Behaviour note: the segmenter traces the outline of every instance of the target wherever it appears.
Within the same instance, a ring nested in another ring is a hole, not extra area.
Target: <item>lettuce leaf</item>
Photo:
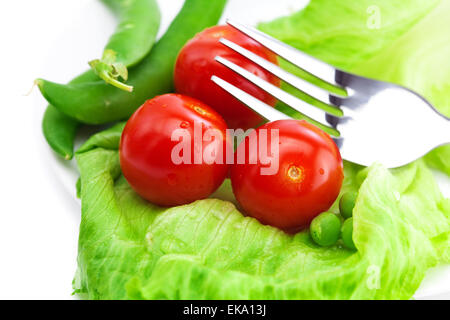
[[[383,0],[362,0],[358,1],[348,0],[337,1],[327,0],[313,0],[305,9],[293,15],[260,25],[260,29],[291,45],[344,70],[377,79],[397,83],[408,87],[424,96],[439,110],[450,117],[450,64],[448,60],[450,53],[450,43],[448,33],[450,29],[450,2],[445,0],[432,0],[428,1],[414,0],[399,1]],[[433,151],[424,158],[429,165],[450,174],[450,146],[446,145]],[[285,62],[281,62],[284,67],[301,76],[306,76]],[[285,84],[285,89],[306,99],[292,88]],[[300,116],[284,106],[280,107],[294,116]]]
[[[120,135],[122,129],[120,125],[94,136],[76,156],[81,175],[82,218],[79,241],[78,268],[74,283],[75,291],[90,299],[408,299],[414,294],[425,274],[426,270],[440,262],[449,261],[449,200],[443,198],[430,172],[423,163],[418,162],[397,170],[390,171],[377,164],[367,169],[347,163],[343,191],[360,190],[354,213],[354,241],[359,251],[352,252],[339,245],[328,248],[319,247],[312,242],[307,231],[292,236],[243,215],[230,202],[217,199],[201,200],[188,205],[171,208],[161,208],[144,201],[130,187],[121,174],[117,150],[112,149],[111,137]]]

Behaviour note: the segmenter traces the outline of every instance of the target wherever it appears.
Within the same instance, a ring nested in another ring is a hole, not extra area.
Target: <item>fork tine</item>
[[[336,69],[332,66],[326,63],[316,59],[272,37],[254,28],[246,26],[227,18],[227,24],[245,34],[281,57],[313,76],[341,90],[345,90],[344,88],[335,82],[335,77]]]
[[[306,102],[288,93],[257,76],[241,67],[240,67],[233,63],[228,60],[219,56],[214,59],[257,86],[289,106],[306,116],[315,121],[325,126],[328,126],[328,123],[324,123],[325,117],[325,112]]]
[[[211,80],[223,89],[229,93],[241,102],[260,115],[266,119],[270,121],[292,119],[292,118],[263,102],[257,99],[251,95],[238,88],[224,80],[216,76],[212,76]]]
[[[342,116],[343,112],[338,108],[328,103],[329,96],[333,96],[339,98],[343,96],[330,92],[290,73],[256,54],[222,37],[219,41],[226,46],[245,57],[287,83],[314,99],[327,106],[329,112],[336,116]]]
[[[293,118],[283,113],[263,102],[257,99],[251,95],[220,78],[216,76],[212,76],[210,79],[223,89],[229,93],[241,102],[254,111],[262,116],[266,119],[270,121],[284,120],[293,119]],[[340,137],[340,133],[335,129],[321,123],[319,123],[327,132],[329,134],[335,139]]]

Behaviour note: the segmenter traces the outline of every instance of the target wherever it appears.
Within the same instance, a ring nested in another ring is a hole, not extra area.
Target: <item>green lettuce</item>
[[[450,44],[448,30],[450,30],[450,0],[431,0],[427,1],[417,0],[394,1],[388,0],[343,0],[339,1],[327,0],[313,0],[305,9],[293,15],[260,25],[260,29],[289,44],[344,70],[377,79],[397,83],[408,87],[424,96],[441,112],[450,117]],[[450,175],[450,146],[446,145],[433,151],[424,158],[429,165]],[[301,76],[306,76],[282,60],[283,67]],[[294,111],[284,106],[279,107],[294,116],[300,117]],[[306,99],[292,88],[285,84],[285,89]]]
[[[418,162],[403,168],[390,171],[377,164],[368,169],[346,163],[343,191],[358,190],[359,194],[354,212],[354,239],[358,252],[347,250],[341,244],[328,248],[316,246],[306,231],[290,235],[245,216],[230,202],[217,199],[200,200],[188,205],[170,208],[161,208],[145,201],[134,192],[121,174],[117,148],[122,126],[118,125],[91,138],[76,156],[81,174],[82,219],[79,240],[78,268],[74,283],[75,291],[90,299],[409,299],[421,283],[427,269],[440,263],[449,261],[449,200],[443,198],[429,170],[423,163]],[[225,184],[223,194],[229,193],[229,187]],[[116,141],[115,149],[110,141]]]

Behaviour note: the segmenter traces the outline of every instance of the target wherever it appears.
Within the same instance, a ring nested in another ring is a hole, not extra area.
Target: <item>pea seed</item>
[[[324,212],[316,217],[311,223],[310,228],[310,234],[312,238],[318,245],[323,246],[330,246],[336,243],[339,238],[340,233],[341,223],[340,219],[334,214],[329,212]]]
[[[341,236],[345,247],[352,250],[356,250],[355,243],[354,245],[353,238],[353,218],[349,218],[344,221],[341,231]]]
[[[342,196],[339,202],[339,207],[341,215],[346,219],[352,217],[354,206],[355,208],[356,197],[357,199],[357,193],[355,192],[347,192],[342,195]]]

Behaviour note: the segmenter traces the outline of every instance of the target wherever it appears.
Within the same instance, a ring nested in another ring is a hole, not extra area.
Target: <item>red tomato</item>
[[[171,206],[184,204],[207,197],[217,189],[225,179],[228,168],[224,159],[226,144],[226,124],[222,117],[209,107],[196,99],[176,94],[167,94],[148,101],[136,111],[128,121],[122,134],[120,146],[120,162],[123,174],[131,186],[139,195],[153,203],[164,206]],[[203,141],[204,134],[213,130],[220,135],[220,139],[211,138],[210,141]],[[209,149],[211,157],[207,162],[203,156],[204,151]],[[185,142],[185,149],[175,149],[181,142]],[[184,137],[178,136],[174,137],[174,132],[188,134]],[[200,157],[201,164],[194,164],[196,155]],[[203,145],[193,145],[199,141]]]
[[[204,102],[212,107],[223,116],[229,127],[235,129],[240,128],[245,130],[263,123],[262,118],[211,81],[211,77],[215,75],[223,79],[272,106],[276,104],[276,99],[227,68],[214,60],[216,56],[221,56],[242,67],[276,86],[280,85],[279,79],[219,42],[220,38],[225,38],[276,64],[277,62],[276,56],[271,52],[255,41],[229,26],[215,26],[200,33],[187,43],[178,56],[175,69],[175,84],[177,92],[191,96]]]
[[[305,121],[293,120],[280,120],[263,125],[255,131],[259,144],[263,130],[267,130],[267,147],[274,157],[272,163],[278,163],[278,169],[275,174],[261,175],[261,168],[271,167],[261,163],[261,156],[256,153],[255,149],[249,148],[249,135],[239,147],[236,152],[237,157],[245,151],[245,164],[234,164],[231,170],[231,178],[233,191],[238,201],[247,214],[257,219],[262,223],[271,225],[290,232],[296,231],[308,225],[315,216],[329,209],[339,194],[343,179],[343,165],[339,150],[333,140],[323,131]],[[274,128],[279,130],[279,141],[273,140],[273,147],[278,146],[278,153],[275,148],[269,149],[272,141],[271,132]],[[257,156],[256,164],[249,164],[249,160]]]

